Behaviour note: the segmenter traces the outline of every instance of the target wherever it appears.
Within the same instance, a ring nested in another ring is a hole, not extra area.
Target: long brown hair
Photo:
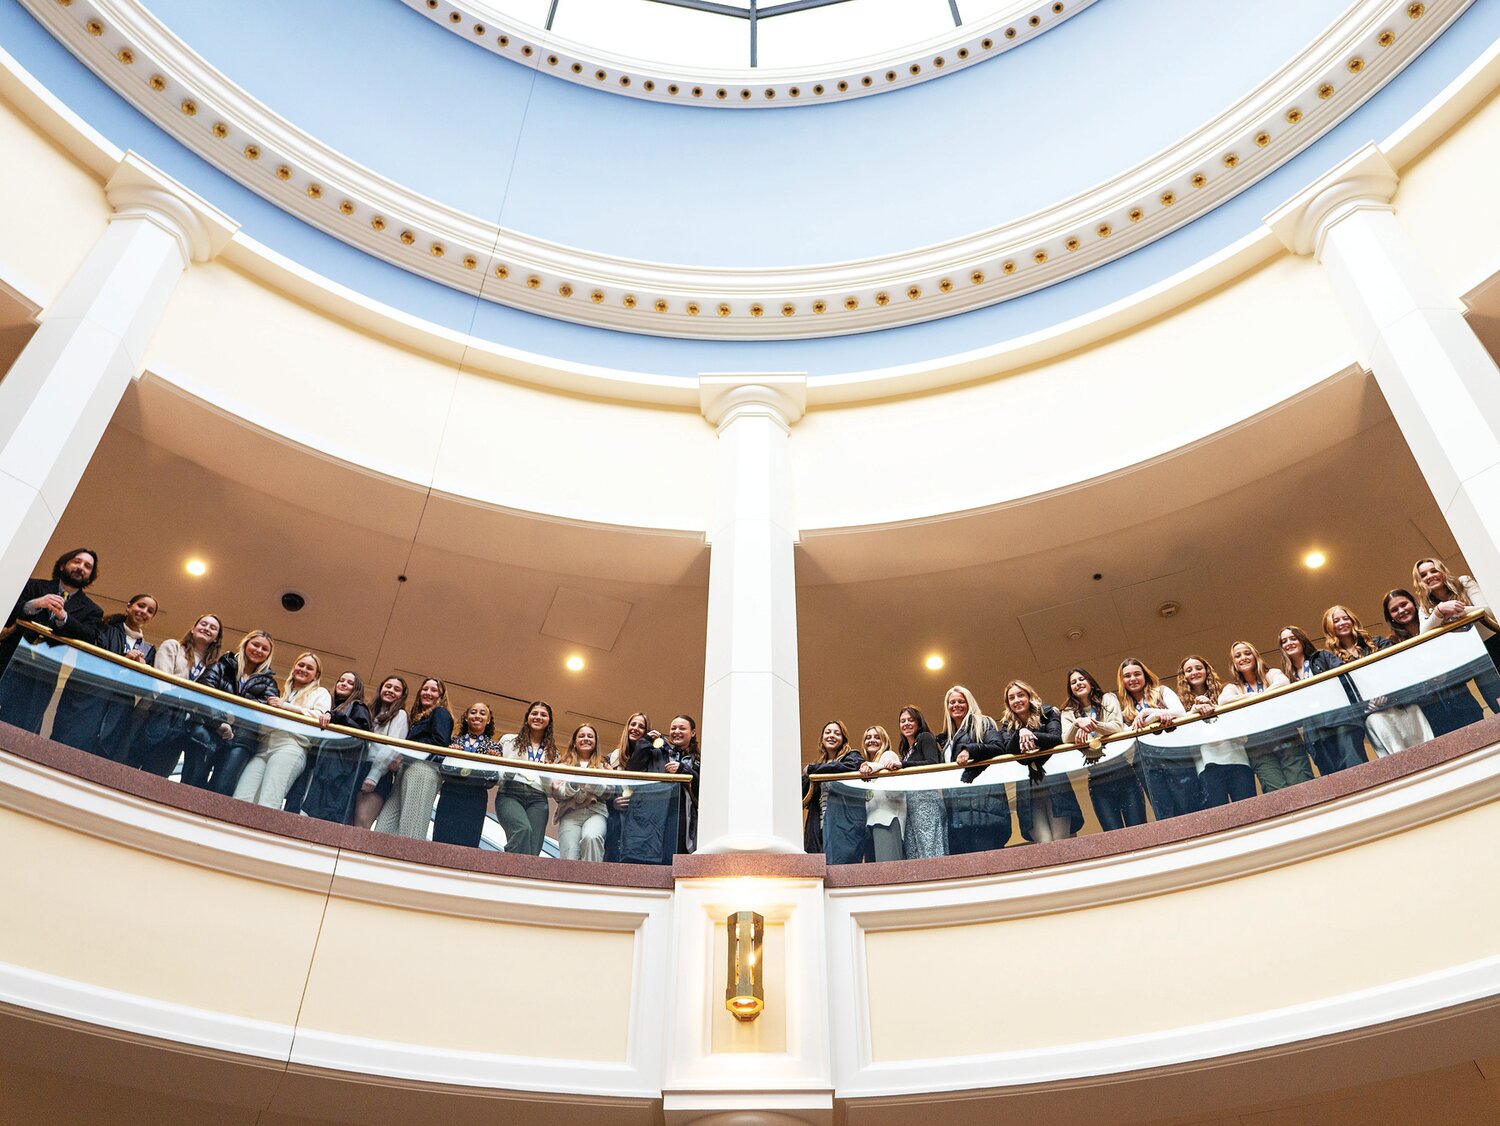
[[[1191,703],[1199,693],[1191,688],[1183,670],[1188,661],[1196,660],[1202,664],[1206,671],[1206,679],[1202,693],[1212,702],[1216,702],[1223,687],[1222,682],[1211,663],[1203,656],[1196,654],[1189,654],[1180,664],[1177,682],[1177,693],[1185,707]]]
[[[1313,640],[1301,627],[1294,625],[1286,625],[1278,633],[1278,648],[1280,648],[1281,635],[1290,631],[1298,640],[1302,648],[1302,657],[1305,662],[1310,661],[1319,650]],[[1296,682],[1301,676],[1301,669],[1293,667],[1283,648],[1281,648],[1283,669],[1289,680]]]
[[[818,747],[820,754],[820,761],[827,762],[840,756],[850,748],[851,741],[847,726],[841,721],[836,719],[826,722],[820,729]],[[831,754],[823,741],[823,736],[829,726],[837,727],[841,737],[841,745]]]
[[[404,709],[409,695],[409,686],[402,676],[392,674],[382,680],[376,695],[376,710],[373,717],[374,726],[379,727],[388,724],[396,714]],[[401,693],[398,699],[388,704],[381,695],[384,685],[393,680],[400,684]]]
[[[543,753],[542,761],[550,763],[558,762],[558,752],[555,740],[554,725],[554,710],[548,701],[536,700],[527,704],[520,730],[514,738],[518,754],[526,747],[540,745]],[[533,742],[529,720],[531,712],[538,706],[545,708],[548,716],[548,722],[542,733],[540,744]]]
[[[420,720],[440,707],[451,711],[446,692],[446,684],[438,677],[425,677],[419,685],[414,704],[410,716],[410,721],[413,726]],[[422,702],[422,691],[429,682],[438,684],[440,691],[439,701],[429,707],[424,706]]]

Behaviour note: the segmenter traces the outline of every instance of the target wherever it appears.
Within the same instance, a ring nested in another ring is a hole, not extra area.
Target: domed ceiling
[[[233,213],[251,237],[345,286],[450,327],[558,357],[659,372],[767,368],[833,372],[921,361],[990,346],[1129,297],[1260,229],[1260,218],[1305,182],[1298,156],[1314,171],[1407,120],[1500,31],[1500,4],[1489,0],[1312,0],[1273,8],[1253,0],[1018,4],[1012,0],[378,0],[209,6],[193,0],[19,0],[48,32],[133,109],[126,115],[7,13],[0,28],[75,110]],[[415,279],[468,299],[459,305],[410,283]],[[225,177],[273,205],[274,213],[224,184]],[[359,252],[335,252],[315,231]]]

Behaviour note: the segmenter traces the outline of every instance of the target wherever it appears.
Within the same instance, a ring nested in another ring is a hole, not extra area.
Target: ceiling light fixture
[[[565,662],[565,667],[569,670],[575,672],[581,671],[585,666],[585,662],[581,656],[574,655],[568,657]]]
[[[201,559],[194,558],[186,561],[184,568],[189,575],[196,577],[201,577],[205,575],[207,571],[207,564]]]
[[[1316,570],[1322,567],[1327,561],[1327,557],[1323,552],[1314,550],[1308,553],[1304,558],[1303,562],[1307,568]]]
[[[925,667],[931,671],[938,671],[944,667],[944,659],[940,656],[935,654],[927,657],[925,661]]]

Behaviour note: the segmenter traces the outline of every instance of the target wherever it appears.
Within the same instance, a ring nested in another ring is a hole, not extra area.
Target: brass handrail
[[[104,659],[111,663],[200,694],[233,703],[240,707],[310,726],[321,732],[331,732],[365,742],[375,742],[428,755],[472,760],[500,770],[571,774],[616,781],[622,779],[686,783],[691,781],[691,775],[615,770],[601,770],[558,763],[537,764],[507,757],[479,754],[401,739],[331,723],[325,728],[308,716],[241,697],[161,671],[148,664],[123,657],[93,644],[57,635],[50,628],[26,621],[16,621],[16,626],[45,638],[51,643],[62,644]]]
[[[1202,721],[1330,680],[1421,644],[1445,633],[1475,624],[1481,625],[1500,634],[1500,626],[1487,608],[1476,608],[1461,617],[1314,676],[1252,695],[1248,694],[1216,706],[1209,717],[1192,711],[1164,722],[1153,722],[1142,727],[1092,739],[1086,744],[1062,743],[1048,749],[1025,753],[1000,755],[963,764],[945,763],[903,767],[898,771],[877,771],[873,776],[898,777],[908,775],[978,769],[999,763],[1022,762],[1075,750],[1100,750],[1106,744],[1134,739]],[[857,772],[808,774],[809,779],[818,784],[841,781],[868,781]]]

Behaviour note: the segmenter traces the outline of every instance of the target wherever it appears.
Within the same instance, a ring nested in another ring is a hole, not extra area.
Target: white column
[[[1357,339],[1360,361],[1372,371],[1409,446],[1472,571],[1482,584],[1500,586],[1500,372],[1463,318],[1457,300],[1445,294],[1429,273],[1419,252],[1396,217],[1392,201],[1400,181],[1384,155],[1373,143],[1349,158],[1266,219],[1273,232],[1296,254],[1313,254],[1322,265]]]
[[[190,262],[210,260],[232,237],[238,225],[132,153],[126,153],[105,188],[115,214],[73,277],[46,311],[41,326],[0,383],[0,600],[10,600],[33,571],[131,379],[142,373],[146,346],[167,306],[178,278]]]
[[[708,534],[711,550],[702,743],[704,751],[698,852],[801,852],[802,840],[799,794],[801,762],[794,546],[798,539],[790,462],[790,429],[805,409],[806,376],[785,375],[704,375],[699,379],[703,415],[718,428],[717,485]]]

